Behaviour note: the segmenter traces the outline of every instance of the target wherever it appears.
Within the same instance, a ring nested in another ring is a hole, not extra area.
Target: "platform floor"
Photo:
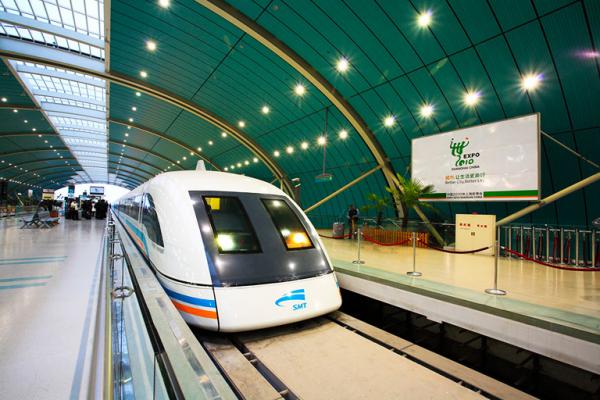
[[[69,399],[86,398],[84,384],[87,372],[85,365],[90,353],[93,328],[93,305],[95,299],[99,267],[98,258],[106,221],[66,221],[61,218],[61,224],[51,229],[18,229],[17,221],[13,218],[0,220],[0,386],[2,390],[0,398],[13,399]]]
[[[498,287],[507,291],[507,296],[494,296],[486,294],[484,290],[493,286],[493,276],[494,260],[492,256],[450,254],[428,249],[416,249],[416,270],[423,273],[422,277],[414,278],[405,275],[413,266],[412,247],[401,246],[393,247],[385,247],[363,242],[361,248],[361,257],[366,264],[358,265],[351,262],[357,258],[357,241],[323,238],[323,242],[336,268],[341,271],[348,271],[416,287],[436,293],[548,321],[581,330],[600,336],[600,272],[579,272],[554,269],[531,262],[500,257]],[[329,231],[321,231],[326,235],[330,235]]]

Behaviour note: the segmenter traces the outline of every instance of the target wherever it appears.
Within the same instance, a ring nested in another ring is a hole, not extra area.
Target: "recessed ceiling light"
[[[201,147],[197,147],[197,151],[200,152],[202,151],[202,148]]]
[[[138,97],[140,97],[141,96],[141,92],[138,91],[134,94]]]
[[[18,110],[17,109],[13,109],[13,113],[18,113]]]
[[[478,91],[467,91],[464,96],[463,99],[464,104],[471,107],[475,106],[479,101],[481,96],[480,92]]]
[[[137,107],[134,106],[130,109],[132,109],[132,111],[137,111]]]
[[[244,163],[245,165],[249,165],[251,163],[247,160],[245,160]]]
[[[47,144],[49,142],[47,140],[43,140],[45,141],[43,142]]]
[[[521,85],[522,89],[526,91],[532,91],[536,89],[537,89],[540,84],[542,79],[542,74],[530,73],[523,76],[522,75]]]
[[[396,120],[395,116],[391,115],[385,117],[383,122],[385,127],[392,127],[395,125],[396,121]]]
[[[261,108],[261,112],[266,115],[267,114],[270,112],[270,108],[266,105],[265,105]]]
[[[24,124],[25,122],[27,125],[28,121],[29,120],[24,120]]]
[[[192,152],[188,153],[192,156],[195,154]]]
[[[130,123],[134,122],[134,119],[132,118],[130,118],[128,119]]]
[[[148,75],[146,71],[142,70],[141,72],[140,70],[140,76],[143,78],[147,78]]]
[[[239,168],[243,165],[239,162],[236,164],[238,168]]]
[[[343,140],[347,139],[348,135],[348,131],[345,129],[343,129],[339,131],[339,138]]]
[[[170,5],[170,0],[158,0],[158,4],[163,8],[168,8]]]
[[[180,162],[181,161],[177,160],[177,164],[180,164]]]
[[[127,133],[125,133],[125,136],[128,137],[130,135]]]
[[[294,147],[292,146],[288,146],[286,149],[286,153],[291,154],[295,153],[294,152]]]
[[[420,111],[420,115],[424,118],[428,118],[432,116],[434,111],[434,109],[433,105],[429,104],[425,104],[421,106]]]
[[[424,28],[428,27],[431,23],[432,19],[432,14],[430,10],[425,11],[419,14],[417,19],[417,23],[420,27]]]
[[[305,86],[299,83],[295,85],[294,89],[294,93],[299,96],[303,96],[306,92],[306,90]]]
[[[226,132],[222,132],[221,135],[222,138],[226,138],[227,137],[227,133]]]
[[[344,73],[348,70],[350,65],[348,59],[344,57],[342,57],[337,61],[336,66],[336,68],[338,72]]]
[[[212,146],[213,145],[213,141],[211,140],[209,140],[208,143],[208,145]]]
[[[32,132],[33,130],[34,132],[38,130],[36,128],[32,128]]]
[[[187,160],[187,157],[185,156],[181,157],[184,159],[182,160]]]
[[[317,140],[317,143],[322,146],[326,144],[327,140],[325,136],[319,136]]]
[[[230,169],[227,167],[225,167],[224,170],[226,172]]]
[[[301,143],[301,149],[305,150],[308,149],[309,145],[309,143],[305,141]]]
[[[38,137],[41,138],[43,136],[40,134],[38,134]]]
[[[155,51],[157,47],[156,42],[152,41],[153,40],[149,40],[147,41],[146,42],[146,48],[150,51]]]
[[[7,98],[6,97],[2,97],[0,100],[3,102],[7,102]]]
[[[253,160],[254,163],[258,163],[259,161],[260,160],[256,157],[254,157]]]
[[[277,150],[276,149],[273,153],[273,154],[275,157],[279,157],[280,156],[280,152]]]
[[[238,125],[240,128],[244,128],[246,124],[245,121],[241,120],[239,122],[238,120]]]

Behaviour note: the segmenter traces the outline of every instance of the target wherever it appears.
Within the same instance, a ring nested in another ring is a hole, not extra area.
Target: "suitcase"
[[[344,234],[344,223],[342,222],[334,222],[333,225],[332,232],[332,236],[335,238],[343,238]]]

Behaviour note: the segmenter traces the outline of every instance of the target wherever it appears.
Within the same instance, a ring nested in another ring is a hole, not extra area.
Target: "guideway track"
[[[228,378],[231,385],[236,388],[240,397],[248,399],[339,399],[362,398],[366,399],[429,398],[454,398],[458,399],[493,398],[532,399],[529,395],[477,372],[340,312],[336,312],[327,317],[271,329],[225,336],[221,335],[208,335],[202,331],[196,331],[196,335]]]

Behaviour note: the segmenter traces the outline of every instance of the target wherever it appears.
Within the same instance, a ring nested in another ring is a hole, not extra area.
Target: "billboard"
[[[90,189],[89,194],[92,195],[103,195],[104,193],[104,187],[102,186],[90,186]]]
[[[54,190],[52,189],[48,189],[44,188],[43,190],[42,188],[42,200],[54,200]]]
[[[427,185],[432,184],[435,192],[420,199],[430,201],[527,201],[540,199],[540,128],[539,113],[414,139],[412,141],[412,177]]]

